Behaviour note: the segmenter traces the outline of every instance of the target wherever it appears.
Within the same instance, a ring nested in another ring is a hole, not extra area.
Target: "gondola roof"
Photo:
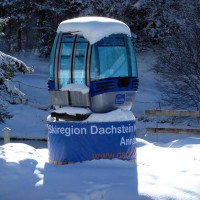
[[[113,18],[99,17],[81,17],[77,18],[66,20],[60,23],[58,27],[57,32],[64,32],[74,34],[79,34],[86,38],[90,43],[91,44],[93,44],[100,40],[113,34],[125,34],[131,36],[131,32],[129,27],[124,23],[118,20],[112,19]]]

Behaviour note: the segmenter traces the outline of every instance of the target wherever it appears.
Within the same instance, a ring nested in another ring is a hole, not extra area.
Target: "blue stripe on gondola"
[[[139,80],[137,77],[133,77],[129,78],[129,83],[127,87],[120,87],[118,86],[119,78],[109,78],[96,81],[94,81],[90,82],[90,93],[91,97],[101,94],[106,93],[112,92],[131,91],[136,91],[138,90],[138,86]]]
[[[48,90],[55,90],[55,81],[51,80],[48,80],[47,84],[48,86]]]

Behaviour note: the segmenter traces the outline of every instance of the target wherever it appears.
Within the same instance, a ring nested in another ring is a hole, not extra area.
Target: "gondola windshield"
[[[96,80],[115,77],[135,77],[137,76],[137,72],[136,63],[134,52],[131,43],[131,39],[125,35],[121,34],[117,35],[113,35],[109,37],[105,38],[93,45],[92,49],[91,64],[91,81]]]

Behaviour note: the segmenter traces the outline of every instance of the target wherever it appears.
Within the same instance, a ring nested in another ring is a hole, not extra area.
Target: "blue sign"
[[[125,94],[117,94],[115,98],[115,104],[124,104],[126,99],[125,96],[126,98]]]
[[[48,141],[49,157],[50,161],[67,162],[80,162],[88,160],[101,159],[112,159],[116,158],[124,160],[136,160],[136,138],[135,121],[131,121],[109,122],[48,122],[47,126],[48,130]]]

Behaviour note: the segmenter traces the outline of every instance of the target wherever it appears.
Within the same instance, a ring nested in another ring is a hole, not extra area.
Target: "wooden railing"
[[[200,117],[200,111],[196,111],[182,110],[146,110],[145,113],[145,115],[162,116],[171,116],[188,117]],[[200,129],[194,128],[173,128],[175,127],[169,128],[168,126],[168,128],[150,127],[146,127],[146,132],[149,133],[167,133],[184,134],[200,134]]]

